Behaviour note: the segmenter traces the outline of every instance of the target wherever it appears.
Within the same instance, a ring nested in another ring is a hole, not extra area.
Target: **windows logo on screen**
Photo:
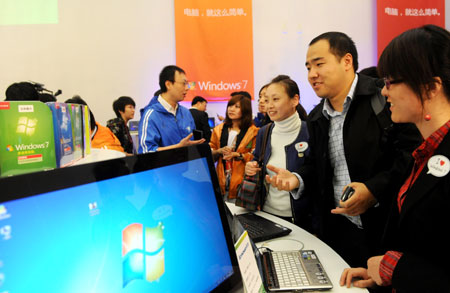
[[[123,229],[122,234],[123,282],[123,288],[125,288],[131,281],[140,279],[150,282],[157,281],[165,272],[164,252],[163,243],[164,245],[163,230],[164,228],[161,222],[155,227],[151,228],[145,227],[141,224],[135,223],[129,225]]]

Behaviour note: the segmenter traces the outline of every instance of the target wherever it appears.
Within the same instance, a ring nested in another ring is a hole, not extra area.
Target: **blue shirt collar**
[[[326,99],[325,98],[324,105],[322,112],[324,116],[328,119],[332,117],[344,114],[346,114],[353,98],[358,80],[358,74],[355,74],[355,77],[353,81],[350,89],[344,102],[343,111],[341,112],[334,110],[330,103],[328,99]]]

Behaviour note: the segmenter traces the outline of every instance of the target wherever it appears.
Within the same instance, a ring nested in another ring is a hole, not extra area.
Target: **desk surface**
[[[323,292],[348,292],[346,293],[355,292],[369,292],[365,289],[340,287],[339,281],[342,271],[349,266],[339,255],[326,244],[313,235],[297,226],[267,213],[258,211],[257,214],[278,223],[293,230],[289,235],[261,242],[255,244],[259,247],[263,246],[275,250],[289,250],[310,249],[315,251],[319,258],[333,284],[333,290]],[[227,203],[228,206],[233,214],[238,214],[248,212],[247,210],[237,207],[231,203]]]
[[[91,148],[91,153],[85,157],[73,163],[75,164],[72,165],[77,165],[95,162],[100,161],[113,159],[125,157],[125,153],[114,150],[106,149]]]

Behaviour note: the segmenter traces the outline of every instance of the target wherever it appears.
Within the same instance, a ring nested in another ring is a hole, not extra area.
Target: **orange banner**
[[[377,22],[378,48],[378,58],[391,40],[401,33],[409,29],[421,26],[427,24],[434,24],[445,28],[445,0],[377,0]]]
[[[253,73],[253,47],[252,24],[252,0],[175,0],[175,25],[176,47],[176,65],[185,70],[187,77],[190,81],[190,89],[185,100],[189,100],[198,95],[203,97],[209,101],[227,101],[231,93],[237,91],[246,91],[253,95],[254,88]]]

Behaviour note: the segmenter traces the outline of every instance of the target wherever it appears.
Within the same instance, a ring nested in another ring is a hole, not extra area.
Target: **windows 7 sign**
[[[161,222],[154,228],[143,227],[143,224],[135,223],[131,224],[124,228],[122,232],[122,247],[123,269],[123,287],[125,287],[133,280],[137,280],[138,279],[150,282],[158,280],[163,274],[165,270],[164,259],[164,250],[163,246],[164,242],[163,233],[163,226]]]

